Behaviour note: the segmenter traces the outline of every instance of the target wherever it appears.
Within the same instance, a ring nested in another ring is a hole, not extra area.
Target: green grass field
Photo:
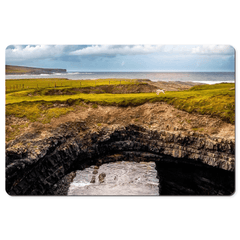
[[[156,95],[156,93],[143,93],[121,94],[91,94],[77,93],[73,95],[45,95],[46,91],[53,89],[64,89],[68,88],[71,92],[71,88],[95,87],[95,86],[112,84],[110,85],[127,84],[140,84],[135,80],[128,80],[110,79],[88,80],[80,80],[54,79],[26,79],[22,80],[6,80],[6,115],[13,115],[19,117],[25,117],[32,121],[38,121],[40,118],[42,122],[49,122],[52,117],[56,117],[74,110],[74,105],[78,105],[83,102],[104,105],[127,106],[135,106],[143,104],[147,102],[165,102],[175,106],[177,108],[189,112],[196,112],[202,114],[206,114],[219,117],[225,121],[234,124],[235,122],[235,84],[231,83],[227,84],[204,85],[196,86],[188,90],[182,91],[170,91],[163,94]],[[62,108],[52,106],[57,102],[67,103],[69,107]],[[19,88],[11,89],[9,87],[17,84],[19,84]],[[24,85],[24,88],[20,88],[20,84]],[[46,119],[42,119],[44,115]]]
[[[91,87],[103,85],[107,85],[112,84],[110,85],[129,84],[137,84],[137,80],[135,79],[108,79],[86,80],[69,80],[65,78],[50,78],[48,79],[12,79],[6,80],[6,93],[19,91],[21,90],[38,89],[53,88],[57,87],[58,89],[59,87],[70,88]]]

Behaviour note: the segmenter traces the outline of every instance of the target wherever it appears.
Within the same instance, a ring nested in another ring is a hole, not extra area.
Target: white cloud
[[[214,54],[225,55],[234,54],[234,49],[229,45],[201,45],[203,46],[199,46],[192,48],[192,53],[195,54]]]
[[[6,55],[7,59],[12,60],[10,59],[18,60],[37,59],[42,58],[55,57],[59,55],[63,52],[65,46],[61,45],[37,45],[33,46],[29,45],[25,46],[19,45],[15,45],[14,48],[7,48],[6,51]]]
[[[78,56],[91,56],[112,57],[118,55],[130,55],[134,56],[139,55],[145,55],[155,53],[155,57],[170,56],[184,57],[189,54],[192,55],[209,55],[234,56],[234,50],[231,46],[227,45],[161,45],[94,45],[90,46],[74,45],[29,45],[25,46],[21,45],[16,45],[14,46],[9,46],[6,50],[6,60],[10,62],[17,62],[42,59],[52,58],[56,59],[60,57],[69,61],[73,59],[74,62]],[[122,66],[126,63],[122,62]]]
[[[126,55],[141,55],[159,52],[162,54],[200,54],[220,54],[218,55],[234,54],[234,50],[231,46],[227,45],[201,45],[197,46],[185,45],[131,45],[133,46],[125,45],[93,45],[85,48],[73,51],[69,53],[70,55],[87,56],[87,55],[92,56],[98,56],[103,55],[107,56]]]
[[[101,55],[114,56],[118,54],[121,55],[132,55],[147,54],[162,50],[164,46],[160,45],[135,45],[131,46],[125,45],[94,45],[85,48],[71,52],[70,51],[70,55],[92,55],[96,56]]]

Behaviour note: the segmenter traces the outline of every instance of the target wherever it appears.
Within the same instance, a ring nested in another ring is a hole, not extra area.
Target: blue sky
[[[163,71],[168,72],[172,71],[219,72],[234,72],[235,51],[231,46],[227,45],[11,45],[6,48],[6,64],[32,67],[55,68],[63,68],[69,71],[157,71]]]

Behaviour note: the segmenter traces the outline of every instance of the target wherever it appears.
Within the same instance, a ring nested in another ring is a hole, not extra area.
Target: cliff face
[[[135,125],[113,125],[109,128],[105,127],[97,130],[91,130],[86,126],[85,122],[72,122],[63,124],[50,132],[34,133],[35,134],[27,133],[19,137],[7,144],[6,149],[6,191],[11,195],[37,195],[52,194],[51,189],[59,180],[67,174],[77,169],[82,169],[92,164],[100,164],[105,162],[121,160],[136,161],[153,161],[161,163],[184,163],[196,166],[200,165],[205,166],[210,166],[225,172],[235,172],[235,143],[231,140],[220,138],[211,138],[201,134],[190,132],[183,134],[182,132],[154,131],[148,130],[143,127]]]
[[[26,67],[18,66],[6,65],[5,67],[5,71],[7,75],[11,75],[18,74],[16,75],[27,74],[44,74],[61,73],[66,73],[66,69],[56,69],[44,68],[40,68]]]

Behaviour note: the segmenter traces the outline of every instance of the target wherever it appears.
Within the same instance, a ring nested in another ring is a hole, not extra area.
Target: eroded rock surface
[[[17,138],[6,145],[6,191],[11,195],[41,195],[54,194],[53,187],[58,181],[71,172],[78,169],[83,169],[93,164],[101,164],[106,156],[110,156],[107,161],[112,157],[112,161],[118,161],[118,158],[129,161],[171,161],[176,162],[181,161],[193,164],[201,163],[228,171],[234,172],[235,168],[235,141],[231,139],[211,137],[206,135],[190,131],[184,132],[178,131],[170,132],[166,130],[150,130],[134,124],[124,125],[117,124],[110,127],[102,127],[95,129],[89,129],[85,122],[81,121],[75,121],[62,124],[53,130],[37,133],[26,133]]]

